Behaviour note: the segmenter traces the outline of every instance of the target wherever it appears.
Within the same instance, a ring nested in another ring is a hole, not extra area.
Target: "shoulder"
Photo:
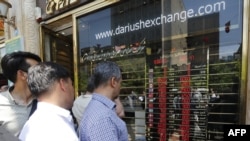
[[[77,106],[81,106],[80,105],[85,107],[90,101],[92,99],[92,95],[82,95],[78,97],[77,97],[74,102],[73,107]]]
[[[99,102],[100,101],[92,100],[91,100],[89,104],[88,105],[88,106],[85,111],[85,114],[83,115],[88,115],[89,118],[90,116],[89,120],[95,119],[99,119],[99,118],[101,119],[106,117],[107,115],[108,117],[109,110],[104,104]]]
[[[3,91],[5,92],[0,92],[0,103],[3,104],[9,104],[10,103],[10,99],[9,95],[10,95],[9,91]]]
[[[36,140],[37,141],[54,140],[58,140],[63,141],[70,140],[75,141],[77,140],[77,136],[76,135],[70,127],[64,122],[60,122],[61,123],[59,126],[58,122],[59,123],[58,121],[52,119],[48,119],[46,124],[45,120],[40,120],[38,121],[37,119],[32,121],[28,120],[22,130],[20,136],[19,134],[19,139],[28,141],[32,141]],[[41,133],[45,135],[47,136],[41,136]],[[50,122],[48,124],[48,121],[52,121]],[[48,127],[48,125],[53,125]],[[63,134],[65,136],[60,136]]]
[[[78,96],[75,100],[75,102],[88,100],[92,98],[92,95],[82,95]]]
[[[59,127],[64,127],[68,125],[67,119],[63,117],[63,116],[52,111],[46,111],[38,109],[34,112],[34,113],[25,124],[25,128],[28,129],[33,128],[31,129],[39,131],[48,130],[48,125],[54,125],[49,127],[51,131],[53,127],[54,128],[57,129]]]
[[[10,133],[2,126],[0,126],[0,137],[1,139],[5,139],[8,140],[6,139],[13,141],[19,141],[17,137],[14,136]]]

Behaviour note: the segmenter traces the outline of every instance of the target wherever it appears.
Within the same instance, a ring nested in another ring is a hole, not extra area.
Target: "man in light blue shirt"
[[[122,78],[121,77],[121,71],[117,64],[109,61],[105,61],[98,64],[95,68],[91,77],[91,83],[94,83],[95,87],[93,94],[92,99],[88,105],[81,121],[79,131],[80,129],[79,137],[81,141],[128,141],[128,134],[125,122],[117,116],[115,109],[116,105],[114,101],[119,96],[121,85]]]

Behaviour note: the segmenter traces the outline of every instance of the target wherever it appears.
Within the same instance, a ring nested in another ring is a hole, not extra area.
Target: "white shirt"
[[[78,123],[78,125],[79,125],[84,112],[89,103],[92,98],[92,94],[87,94],[83,95],[80,95],[74,102],[72,109],[72,111]]]
[[[30,118],[25,124],[20,134],[19,139],[22,141],[78,141],[78,138],[76,133],[74,127],[73,121],[69,111],[58,106],[43,102],[38,102],[37,109]]]

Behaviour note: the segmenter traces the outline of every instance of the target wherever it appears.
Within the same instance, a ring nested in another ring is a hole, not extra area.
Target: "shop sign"
[[[103,53],[97,54],[89,54],[85,53],[82,58],[81,62],[88,61],[104,60],[107,59],[120,57],[138,54],[140,54],[144,53],[145,46],[140,46],[138,47],[134,47],[126,48],[118,50],[115,49],[110,51],[105,52],[102,50],[101,52]]]
[[[80,0],[48,0],[46,4],[46,14],[53,14],[54,12],[67,7],[79,1]]]
[[[20,36],[18,36],[14,38],[6,41],[5,44],[6,53],[11,53],[11,52],[24,50],[23,38]]]

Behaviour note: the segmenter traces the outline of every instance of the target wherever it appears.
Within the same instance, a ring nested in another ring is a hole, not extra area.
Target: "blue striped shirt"
[[[114,102],[104,96],[95,93],[92,98],[83,115],[80,126],[80,133],[79,135],[80,141],[128,141],[128,134],[125,122],[117,116],[117,115],[115,111],[115,106],[116,106]]]

